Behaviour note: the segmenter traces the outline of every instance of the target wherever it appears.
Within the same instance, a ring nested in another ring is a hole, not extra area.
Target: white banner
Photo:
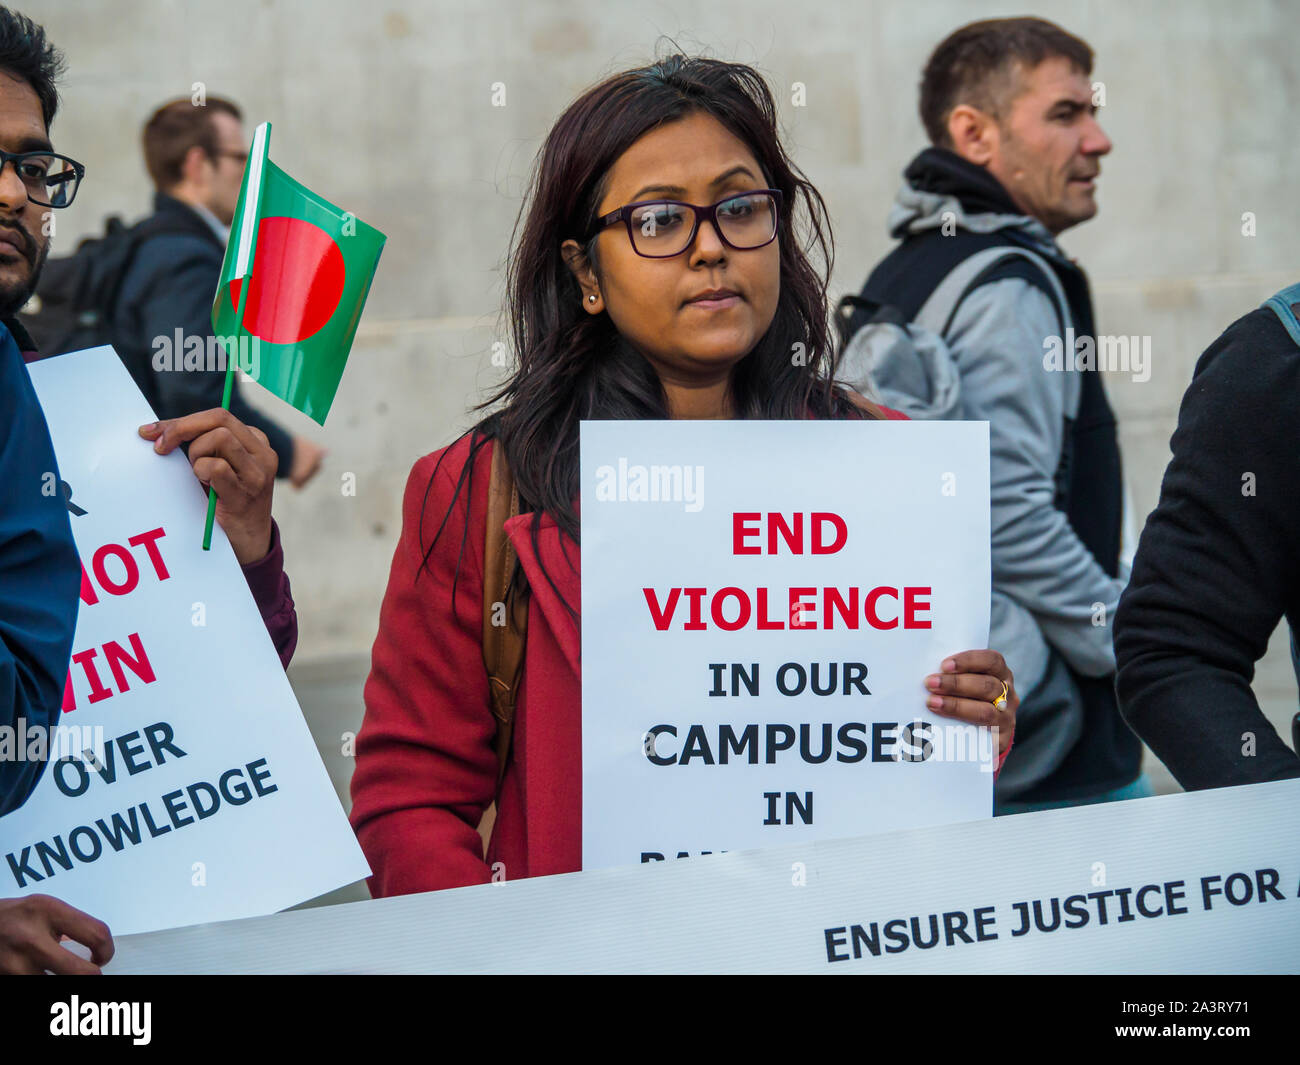
[[[990,605],[988,428],[986,422],[584,422],[581,429],[583,742],[583,869],[990,817],[995,747],[991,730],[935,716],[927,709],[924,682],[953,653],[986,646]]]
[[[180,450],[161,458],[136,430],[155,417],[111,348],[105,347],[40,361],[29,368],[51,432],[64,489],[51,480],[50,493],[65,493],[84,572],[71,668],[53,757],[31,799],[0,822],[0,895],[51,894],[103,920],[118,934],[275,912],[367,876],[368,870],[229,544],[218,526],[209,553],[201,550],[206,499]]]
[[[269,917],[119,939],[108,973],[944,973],[1143,974],[1300,972],[1300,835],[1295,831],[1300,779],[1013,816],[911,831],[579,873],[290,912]]]

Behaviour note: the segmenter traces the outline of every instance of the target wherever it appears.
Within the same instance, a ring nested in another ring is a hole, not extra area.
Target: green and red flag
[[[258,341],[259,356],[252,376],[259,384],[323,425],[340,381],[386,236],[294,180],[267,158],[270,124],[264,122],[255,132],[212,311],[213,333],[230,341]],[[236,354],[227,343],[227,356]]]
[[[268,159],[269,122],[256,128],[211,315],[213,330],[227,352],[227,371],[223,407],[229,407],[234,365],[240,366],[260,385],[323,425],[339,385],[386,236],[303,186]],[[216,496],[210,502],[204,549],[209,546]]]

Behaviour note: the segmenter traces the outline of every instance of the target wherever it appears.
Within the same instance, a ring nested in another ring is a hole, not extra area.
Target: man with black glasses
[[[51,210],[70,205],[85,168],[53,151],[48,132],[58,104],[55,80],[62,68],[62,57],[46,40],[42,27],[0,6],[0,485],[0,724],[13,737],[49,729],[57,723],[77,616],[80,568],[48,429],[23,362],[35,359],[32,341],[14,317],[33,291],[48,251]],[[113,956],[113,944],[106,925],[47,895],[0,900],[0,972],[94,973]],[[0,757],[0,816],[20,807],[41,779],[46,743],[36,757],[10,743]],[[64,936],[90,948],[93,962],[86,961],[60,946]]]

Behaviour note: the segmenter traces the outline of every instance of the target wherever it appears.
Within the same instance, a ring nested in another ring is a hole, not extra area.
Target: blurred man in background
[[[119,286],[111,315],[114,346],[160,419],[177,418],[222,405],[225,368],[183,369],[183,350],[175,350],[176,339],[200,338],[205,353],[212,350],[211,302],[219,280],[230,223],[236,210],[248,151],[239,109],[228,100],[209,96],[201,105],[185,97],[162,106],[148,121],[143,132],[144,159],[155,186],[155,214],[136,228],[150,235],[138,243]],[[246,402],[235,388],[229,408],[239,421],[264,431],[278,458],[277,477],[289,479],[300,488],[318,471],[325,452],[306,438],[293,436]],[[157,361],[160,343],[171,358]]]
[[[1119,555],[1123,489],[1115,420],[1094,366],[1047,365],[1052,343],[1069,349],[1061,363],[1093,343],[1093,311],[1087,278],[1055,242],[1061,232],[1096,215],[1095,182],[1111,144],[1094,117],[1091,46],[1050,22],[1032,18],[979,21],[959,29],[937,46],[922,75],[919,111],[932,144],[908,165],[889,220],[890,232],[902,242],[871,273],[861,300],[928,324],[944,338],[948,404],[942,411],[926,408],[940,392],[931,386],[905,403],[885,392],[878,399],[925,416],[990,422],[992,607],[989,645],[1002,650],[1023,691],[1014,749],[995,787],[995,811],[1005,813],[1150,795],[1141,770],[1141,744],[1119,715],[1113,688],[1115,665],[1110,621],[1124,583]]]

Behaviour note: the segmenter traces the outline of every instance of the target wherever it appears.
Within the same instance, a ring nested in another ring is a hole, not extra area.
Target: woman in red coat
[[[746,66],[674,55],[647,68],[618,74],[586,92],[562,114],[542,149],[509,270],[509,313],[518,369],[492,401],[502,406],[456,443],[415,463],[405,493],[402,531],[381,613],[352,785],[352,823],[373,870],[372,894],[384,896],[578,870],[581,866],[581,709],[579,604],[578,429],[581,419],[864,417],[862,409],[833,384],[825,282],[798,236],[794,218],[803,211],[808,242],[829,269],[832,249],[822,198],[785,154],[778,138],[774,102],[761,76]],[[502,447],[520,493],[522,513],[505,523],[530,593],[525,661],[508,768],[498,795],[495,729],[482,650],[484,547],[491,452]],[[927,681],[934,712],[997,728],[1000,762],[1010,747],[1017,703],[1008,666],[996,651],[971,651],[948,658]],[[485,861],[477,826],[495,795],[499,811]]]

